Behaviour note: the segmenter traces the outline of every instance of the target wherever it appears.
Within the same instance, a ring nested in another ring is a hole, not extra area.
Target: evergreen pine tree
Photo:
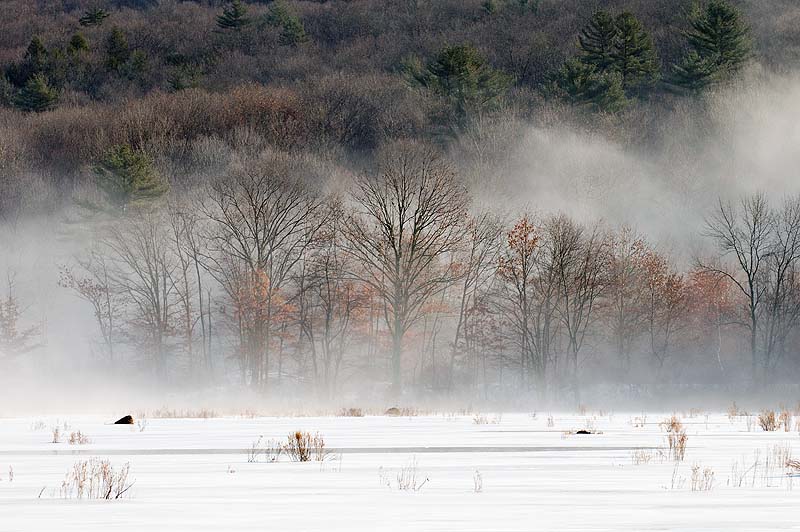
[[[68,51],[72,54],[75,54],[88,51],[89,49],[89,44],[87,39],[80,33],[75,33],[70,39],[68,47]]]
[[[131,53],[130,48],[125,34],[117,27],[113,28],[106,41],[106,65],[109,70],[118,71],[129,60]]]
[[[303,25],[299,18],[295,16],[291,16],[286,19],[282,25],[282,30],[279,39],[279,44],[286,46],[297,46],[302,43],[307,42],[308,38]]]
[[[724,0],[710,0],[704,10],[696,6],[690,17],[690,29],[684,33],[690,49],[683,61],[674,67],[673,84],[692,90],[697,90],[727,78],[739,71],[749,56],[751,46],[748,29],[737,9]]]
[[[601,70],[610,68],[614,62],[613,54],[615,41],[618,31],[614,17],[604,10],[594,13],[589,23],[580,32],[578,45],[581,51],[581,59],[585,62],[594,66]]]
[[[622,110],[628,104],[623,86],[622,75],[618,72],[611,70],[601,71],[594,65],[575,58],[566,61],[561,69],[552,76],[549,85],[550,91],[564,100],[573,104],[585,106],[595,110],[612,113]]]
[[[417,61],[407,62],[404,66],[406,73],[413,82],[448,100],[455,114],[457,122],[462,123],[472,111],[494,105],[508,90],[513,80],[510,76],[498,70],[493,69],[472,45],[461,45],[447,47],[440,51],[436,58],[424,67]]]
[[[10,106],[14,103],[15,95],[15,89],[12,83],[8,79],[5,75],[0,75],[0,105],[6,106]]]
[[[56,90],[50,86],[47,79],[44,74],[38,73],[31,77],[15,97],[15,105],[19,108],[25,111],[36,112],[41,112],[51,109],[56,105],[58,98],[58,94]]]
[[[279,36],[279,44],[287,46],[296,46],[308,40],[304,27],[300,18],[290,12],[288,8],[281,0],[274,2],[266,19],[268,23],[281,28],[281,32]]]
[[[6,72],[10,82],[17,87],[22,87],[35,75],[41,73],[46,74],[49,64],[49,54],[47,50],[39,37],[33,37],[28,46],[22,61],[11,65]]]
[[[636,17],[630,13],[625,12],[618,15],[615,20],[616,31],[612,51],[613,68],[622,75],[623,88],[630,95],[652,85],[659,79],[659,65],[652,40]]]
[[[140,206],[163,196],[168,190],[168,185],[155,171],[152,160],[146,153],[134,150],[126,145],[118,145],[109,149],[105,156],[92,168],[97,180],[98,186],[113,210],[124,211],[130,206]]]
[[[47,66],[49,54],[41,40],[37,37],[33,37],[25,52],[24,63],[31,69],[31,75],[43,72]]]
[[[219,29],[224,30],[239,30],[248,25],[251,21],[247,13],[247,9],[240,0],[233,0],[230,4],[224,7],[222,14],[217,17],[216,22]]]
[[[94,9],[87,10],[84,14],[79,20],[80,25],[85,27],[92,26],[98,26],[102,24],[103,20],[109,16],[109,13],[104,10],[100,8],[92,8]]]

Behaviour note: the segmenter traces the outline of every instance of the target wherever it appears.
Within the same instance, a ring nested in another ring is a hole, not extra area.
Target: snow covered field
[[[148,419],[145,427],[106,425],[111,420],[91,417],[0,419],[0,531],[208,530],[344,531],[409,530],[417,531],[660,530],[800,530],[800,479],[788,474],[783,462],[794,450],[800,458],[800,437],[797,432],[763,432],[754,419],[716,414],[680,415],[689,439],[684,462],[676,462],[667,455],[665,431],[658,424],[672,414],[616,413],[576,415],[520,414],[486,415],[487,424],[477,424],[473,416],[237,418],[187,419]],[[116,469],[130,462],[130,479],[135,483],[124,499],[114,501],[64,499],[59,495],[62,479],[75,462],[93,457],[110,460]],[[298,463],[282,456],[278,462],[248,462],[248,451],[255,440],[284,439],[295,429],[321,433],[330,452],[327,461]],[[69,445],[69,433],[80,429],[92,443]],[[400,489],[399,475],[410,484],[415,473],[418,489]],[[563,434],[588,427],[603,433],[589,435]],[[61,443],[52,443],[52,426],[61,426]]]

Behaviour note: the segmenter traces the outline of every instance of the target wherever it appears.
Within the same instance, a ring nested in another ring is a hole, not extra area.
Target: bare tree
[[[619,231],[609,235],[609,246],[608,284],[605,305],[607,314],[609,333],[620,362],[622,372],[627,373],[631,371],[633,349],[638,340],[646,333],[647,315],[646,303],[647,299],[644,264],[649,248],[644,238],[629,227],[622,227]]]
[[[19,300],[15,292],[14,275],[9,272],[7,280],[7,288],[6,293],[0,301],[0,362],[7,362],[33,350],[40,346],[39,338],[41,334],[41,327],[37,325],[23,327],[23,320],[24,309],[20,307]]]
[[[59,275],[59,285],[73,291],[77,296],[90,304],[101,336],[101,340],[109,360],[113,365],[115,358],[115,343],[118,331],[119,321],[122,317],[123,309],[123,302],[112,284],[109,269],[109,259],[98,246],[93,246],[84,256],[75,258],[76,267],[67,265],[61,265]]]
[[[327,217],[329,222],[320,235],[307,261],[307,268],[298,273],[299,310],[302,333],[309,341],[313,372],[318,391],[323,398],[330,399],[335,392],[346,348],[353,343],[354,323],[364,319],[362,315],[369,303],[366,291],[349,273],[355,268],[351,255],[343,251],[342,227],[346,221],[341,203],[333,200],[327,207],[331,211]]]
[[[798,270],[798,261],[800,257],[800,196],[795,196],[784,200],[780,208],[775,211],[772,217],[772,246],[767,258],[767,268],[766,295],[762,324],[763,378],[766,382],[782,355],[787,337],[800,321],[800,278]]]
[[[242,290],[249,286],[251,302],[247,347],[248,352],[250,382],[255,387],[267,385],[270,359],[270,345],[277,299],[290,274],[325,221],[321,209],[322,201],[318,192],[312,187],[294,177],[296,170],[286,158],[274,157],[268,160],[247,163],[212,184],[203,211],[211,222],[207,263],[210,272],[221,284],[231,300],[242,302]]]
[[[207,372],[212,368],[209,340],[209,312],[207,308],[207,297],[204,293],[204,268],[203,258],[206,254],[206,246],[202,236],[204,229],[203,225],[205,221],[197,210],[197,203],[188,200],[181,202],[171,202],[167,210],[171,241],[177,263],[175,284],[181,310],[180,325],[185,351],[192,371],[198,371],[201,362]],[[199,322],[200,328],[201,352],[202,360],[198,361],[194,355],[195,329]]]
[[[455,364],[459,355],[469,353],[471,345],[469,321],[474,314],[483,290],[492,282],[501,249],[502,224],[496,216],[483,212],[469,221],[466,234],[466,249],[460,251],[456,260],[461,277],[457,285],[458,298],[457,303],[458,310],[450,356],[448,382],[448,389],[452,390]]]
[[[457,279],[457,272],[447,260],[460,244],[464,233],[467,202],[466,191],[457,182],[451,167],[431,152],[405,148],[388,157],[377,174],[363,176],[358,180],[353,197],[356,210],[349,219],[343,231],[348,243],[347,249],[363,268],[356,269],[354,274],[374,290],[383,301],[384,317],[392,337],[392,393],[397,397],[401,392],[401,361],[405,334],[418,319],[425,304]]]
[[[729,279],[744,297],[746,302],[746,318],[742,323],[749,330],[752,373],[754,385],[757,379],[758,357],[758,335],[761,324],[762,308],[767,299],[766,280],[768,276],[769,260],[774,251],[773,244],[774,217],[763,194],[756,194],[742,199],[737,206],[720,201],[716,211],[706,222],[706,233],[715,243],[720,253],[720,264],[708,263],[698,258],[698,267],[703,271]]]
[[[162,378],[166,378],[167,366],[167,356],[170,350],[169,339],[174,333],[174,324],[178,303],[176,286],[174,280],[178,265],[172,248],[165,218],[157,211],[136,210],[138,211],[111,225],[102,242],[107,251],[110,263],[109,276],[112,286],[128,301],[129,311],[127,317],[128,335],[132,343],[148,352],[154,363],[157,374]]]
[[[579,355],[590,327],[597,316],[597,303],[607,286],[605,275],[608,269],[609,260],[607,243],[601,231],[596,227],[588,231],[565,216],[560,216],[551,221],[550,230],[555,259],[554,269],[557,273],[559,292],[559,301],[556,307],[568,339],[568,360],[572,387],[576,403],[580,403],[579,368]]]
[[[529,215],[523,215],[507,234],[507,245],[500,258],[497,272],[503,283],[499,303],[508,319],[512,334],[512,344],[518,349],[520,378],[522,387],[536,385],[541,397],[544,397],[545,375],[547,367],[547,360],[543,358],[541,349],[537,347],[537,338],[541,338],[541,321],[534,318],[537,302],[535,285],[540,274],[541,256],[544,252],[542,242],[543,238],[542,229],[534,223]]]
[[[665,257],[653,250],[649,250],[644,260],[645,282],[647,296],[646,301],[646,309],[647,329],[651,354],[658,364],[659,370],[663,368],[666,360],[670,357],[675,337],[687,326],[688,297],[686,283],[683,276],[673,270]]]

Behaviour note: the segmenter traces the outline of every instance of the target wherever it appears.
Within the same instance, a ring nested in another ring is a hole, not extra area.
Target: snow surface
[[[775,460],[796,448],[800,458],[800,438],[797,432],[763,432],[752,419],[700,414],[682,417],[689,438],[686,460],[677,464],[664,455],[665,433],[658,425],[670,414],[621,414],[553,415],[553,426],[548,426],[548,413],[485,416],[496,424],[476,424],[472,416],[438,415],[399,418],[372,416],[357,418],[333,417],[176,419],[149,419],[143,432],[136,426],[115,426],[95,417],[0,419],[0,531],[217,531],[226,530],[293,531],[489,531],[800,530],[800,478],[793,477]],[[107,458],[117,467],[130,462],[130,476],[135,482],[128,498],[115,501],[60,499],[59,485],[75,461],[92,457]],[[289,461],[248,463],[246,451],[258,437],[280,439],[297,429],[321,433],[332,452],[328,461],[299,463]],[[714,480],[712,491],[692,491],[691,467],[713,468]],[[398,473],[415,462],[418,482],[428,479],[418,491],[398,489]],[[93,440],[88,445],[68,445],[68,432],[80,430]],[[60,443],[52,443],[51,427],[66,421],[70,427]],[[586,436],[563,434],[589,426],[603,433]],[[653,457],[648,463],[634,464],[633,455],[637,452]],[[483,491],[475,492],[476,470],[482,479]],[[738,471],[749,471],[744,479],[735,481],[734,463]]]

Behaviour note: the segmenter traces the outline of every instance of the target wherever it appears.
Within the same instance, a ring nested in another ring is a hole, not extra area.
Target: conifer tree
[[[248,25],[251,21],[248,16],[247,9],[240,0],[233,0],[230,4],[224,7],[222,14],[217,17],[216,22],[219,29],[224,30],[239,30]]]
[[[705,8],[696,7],[690,17],[690,29],[684,33],[689,46],[689,50],[682,62],[674,66],[672,83],[676,85],[691,90],[698,90],[717,82],[722,81],[739,71],[749,56],[751,47],[748,29],[737,9],[724,0],[710,0]]]
[[[5,75],[0,75],[0,105],[9,106],[13,104],[15,96],[15,89],[12,83],[8,79]]]
[[[106,41],[106,65],[109,70],[117,71],[129,60],[131,53],[130,48],[125,34],[117,27],[113,28]]]
[[[80,33],[75,33],[70,39],[68,47],[68,51],[73,54],[84,52],[89,50],[89,44],[87,39]]]
[[[610,68],[614,63],[614,46],[618,31],[614,17],[606,11],[599,11],[594,13],[588,24],[582,29],[578,38],[578,43],[581,54],[581,58],[585,63],[593,65],[601,70]]]
[[[80,25],[85,27],[92,26],[97,26],[101,25],[104,20],[109,16],[109,13],[103,9],[99,8],[94,8],[86,11],[82,17],[80,17],[79,21]]]
[[[430,90],[435,94],[448,100],[459,122],[464,120],[472,111],[492,106],[507,92],[513,79],[502,71],[493,69],[472,45],[447,46],[440,51],[436,58],[423,67],[419,61],[408,62],[404,67],[411,81]]]
[[[58,92],[50,86],[45,75],[39,72],[30,78],[16,96],[15,101],[15,105],[22,110],[32,112],[40,112],[52,109],[56,104],[58,100]]]
[[[652,39],[635,16],[627,12],[623,12],[616,17],[615,22],[616,32],[611,55],[613,63],[613,69],[621,74],[623,87],[628,95],[653,85],[659,79],[659,66]]]
[[[99,188],[104,195],[107,202],[113,210],[124,211],[130,206],[141,206],[163,196],[168,190],[168,185],[158,174],[154,169],[152,160],[146,153],[133,149],[125,144],[111,147],[106,154],[93,168]]]
[[[7,75],[11,83],[18,87],[22,87],[35,75],[41,73],[46,74],[49,64],[49,54],[47,50],[39,37],[33,37],[27,47],[22,61],[11,65],[7,71]]]
[[[561,69],[552,76],[549,85],[550,92],[573,104],[585,106],[595,110],[612,113],[618,112],[628,104],[623,86],[621,73],[611,70],[601,71],[594,65],[575,58],[571,58],[565,62]]]
[[[281,28],[281,32],[279,36],[279,44],[286,46],[296,46],[308,40],[304,27],[300,18],[292,14],[283,2],[279,0],[273,4],[267,17],[267,22],[273,26],[277,26]]]

